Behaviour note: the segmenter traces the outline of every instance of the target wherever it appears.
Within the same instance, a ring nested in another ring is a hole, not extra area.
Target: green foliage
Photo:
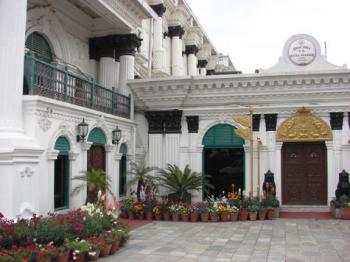
[[[142,187],[144,187],[149,186],[152,191],[156,191],[157,188],[156,177],[150,174],[148,174],[152,171],[157,170],[157,168],[153,167],[147,167],[144,162],[139,163],[133,162],[131,162],[130,165],[129,172],[128,172],[130,175],[130,179],[128,183],[129,187],[133,185],[133,184],[137,184],[136,194],[138,203],[139,202],[141,202],[141,191]]]
[[[89,216],[85,217],[84,224],[84,229],[82,233],[82,237],[85,238],[91,237],[94,236],[99,236],[104,230],[103,231],[102,219],[97,215],[92,215],[94,216]]]
[[[72,240],[66,239],[64,243],[65,247],[66,247],[71,250],[74,251],[84,252],[88,252],[91,248],[90,244],[85,240],[76,240],[78,239]]]
[[[350,206],[350,200],[348,196],[344,194],[342,195],[341,195],[339,199],[341,208],[349,208]]]
[[[41,219],[37,224],[35,228],[35,232],[33,233],[33,237],[35,238],[37,243],[40,244],[44,245],[52,241],[54,245],[59,245],[63,244],[64,240],[68,235],[68,231],[69,229],[67,224],[59,223],[57,221],[50,219]]]
[[[180,201],[185,202],[186,198],[190,193],[191,190],[202,190],[203,188],[204,193],[207,193],[207,189],[214,189],[213,185],[210,184],[208,180],[209,176],[204,174],[202,175],[197,172],[192,172],[187,164],[183,171],[176,165],[168,164],[167,169],[160,170],[160,174],[159,179],[162,186],[168,189],[173,193],[178,194]]]
[[[111,190],[111,181],[110,177],[106,176],[105,172],[102,170],[91,169],[93,170],[88,171],[83,175],[74,177],[72,180],[76,180],[83,181],[84,183],[77,186],[73,189],[72,194],[73,195],[80,193],[86,186],[87,188],[87,203],[96,203],[97,201],[98,196],[98,192],[101,191],[103,195],[107,190],[108,193],[113,194]]]
[[[247,209],[248,209],[248,212],[258,212],[260,207],[257,205],[249,205]]]
[[[13,231],[14,237],[14,241],[15,245],[20,246],[25,246],[32,242],[34,238],[34,224],[24,220],[22,221],[20,221],[14,225],[14,233]]]

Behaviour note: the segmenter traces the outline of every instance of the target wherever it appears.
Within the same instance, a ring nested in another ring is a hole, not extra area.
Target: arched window
[[[125,196],[127,192],[127,147],[125,144],[121,144],[119,152],[122,155],[119,166],[119,195],[121,196]]]
[[[65,137],[61,136],[56,141],[54,149],[59,151],[58,157],[55,161],[54,166],[54,206],[55,210],[69,208],[69,184],[70,174],[69,176],[70,171],[69,154],[70,146],[68,141]]]
[[[45,38],[44,36],[39,33],[35,32],[34,32],[30,34],[26,40],[25,45],[25,47],[35,53],[36,57],[46,62],[51,63],[53,59],[53,53],[48,42]]]

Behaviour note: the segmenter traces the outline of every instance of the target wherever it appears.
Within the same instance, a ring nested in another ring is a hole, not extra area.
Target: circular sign
[[[294,64],[299,65],[307,65],[309,64],[315,59],[316,55],[316,49],[314,44],[310,41],[306,39],[298,39],[291,43],[288,50],[288,54],[289,58]]]

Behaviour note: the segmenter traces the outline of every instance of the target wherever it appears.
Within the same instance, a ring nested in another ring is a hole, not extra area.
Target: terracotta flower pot
[[[38,262],[51,262],[51,257],[42,257],[38,256],[36,260]]]
[[[139,220],[144,220],[144,218],[145,214],[143,212],[142,214],[138,214],[137,217]]]
[[[153,212],[152,211],[148,211],[147,213],[146,211],[146,220],[150,221],[151,220],[153,219]]]
[[[172,214],[172,220],[175,221],[179,221],[179,214]]]
[[[209,218],[209,214],[207,213],[201,213],[200,216],[201,221],[204,222],[208,222]]]
[[[121,241],[120,240],[116,240],[118,241],[115,241],[112,245],[110,252],[111,256],[112,255],[119,249],[121,245]]]
[[[127,211],[127,213],[128,219],[132,220],[135,219],[134,214],[132,211]]]
[[[209,215],[211,223],[212,222],[218,222],[219,218],[218,214],[214,213],[210,213]]]
[[[56,258],[56,262],[68,262],[69,258],[69,253],[70,253],[68,249],[66,252],[65,250],[65,253],[60,255]]]
[[[274,219],[274,210],[268,210],[267,213],[267,219],[272,220]]]
[[[252,221],[256,221],[257,219],[257,212],[249,212],[249,219]]]
[[[191,222],[197,222],[199,218],[199,214],[197,213],[192,213],[191,212],[190,217]]]
[[[258,214],[259,220],[265,220],[266,215],[266,211],[259,211]]]
[[[185,222],[188,222],[189,220],[189,214],[181,214],[181,220]]]
[[[100,252],[99,257],[105,257],[109,255],[110,253],[110,249],[111,251],[112,246],[113,245],[110,244],[106,245],[102,248]]]
[[[239,220],[242,221],[247,221],[248,217],[248,214],[247,210],[240,210],[239,213]]]
[[[170,219],[170,214],[168,213],[164,213],[163,216],[163,220],[165,221],[169,221]]]
[[[350,218],[350,208],[341,208],[340,213],[341,211],[341,217],[346,220],[349,220]]]
[[[158,213],[154,214],[155,219],[157,220],[161,220],[161,214],[160,213],[156,214]]]
[[[227,222],[229,219],[229,214],[227,213],[221,213],[220,216],[221,221],[223,222]]]
[[[238,220],[238,212],[233,212],[235,213],[230,213],[230,218],[232,222],[234,222]]]
[[[98,250],[94,252],[88,252],[87,255],[87,260],[90,261],[94,261],[98,260],[99,254],[100,254],[100,250]]]

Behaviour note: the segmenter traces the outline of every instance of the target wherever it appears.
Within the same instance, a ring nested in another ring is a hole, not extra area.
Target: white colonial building
[[[256,192],[265,172],[270,169],[275,175],[278,196],[284,204],[327,205],[336,188],[338,173],[343,169],[350,170],[349,156],[350,70],[328,63],[315,39],[307,35],[295,35],[287,41],[282,56],[276,66],[248,75],[236,71],[229,58],[219,54],[184,0],[27,0],[1,0],[0,5],[0,75],[2,79],[0,121],[0,211],[8,217],[25,216],[32,213],[44,213],[79,207],[85,201],[86,191],[76,196],[69,194],[78,183],[71,179],[91,168],[103,169],[112,179],[112,191],[119,196],[126,195],[127,163],[131,161],[143,161],[152,166],[165,167],[168,162],[183,167],[188,163],[192,170],[211,174],[217,190],[228,190],[231,185]],[[238,125],[231,120],[233,116],[245,114],[250,105],[254,107],[254,146],[233,134]],[[249,161],[252,152],[254,166],[251,176]],[[84,123],[89,131],[82,134]]]

